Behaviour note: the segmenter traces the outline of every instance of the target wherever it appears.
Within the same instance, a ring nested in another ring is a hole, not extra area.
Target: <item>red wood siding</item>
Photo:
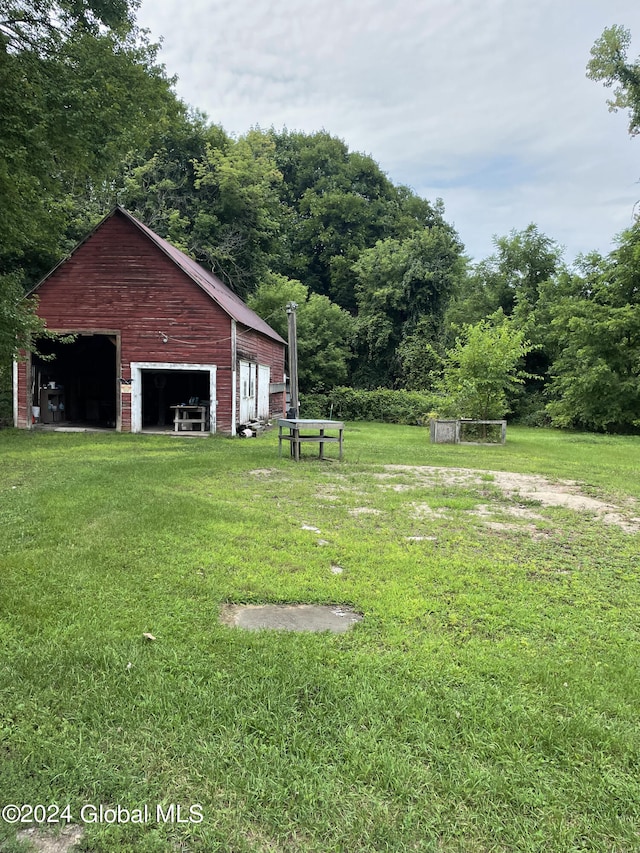
[[[155,362],[217,364],[217,429],[222,432],[233,432],[231,391],[232,377],[232,323],[230,317],[158,247],[121,213],[116,212],[63,263],[56,269],[37,291],[39,302],[38,313],[53,331],[84,331],[109,329],[120,333],[121,345],[120,377],[131,379],[130,362]],[[273,381],[282,381],[284,365],[284,346],[255,331],[238,327],[238,359],[247,349],[256,356],[250,359],[271,366]],[[25,368],[20,366],[18,418],[27,425],[27,385]],[[129,431],[131,423],[131,395],[122,394],[122,430]]]
[[[27,402],[27,394],[26,390],[29,384],[27,374],[28,362],[20,361],[17,366],[18,387],[17,428],[30,428],[29,417],[30,408]]]

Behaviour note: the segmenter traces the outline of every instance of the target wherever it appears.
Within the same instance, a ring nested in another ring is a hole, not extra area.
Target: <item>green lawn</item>
[[[424,428],[353,424],[345,432],[345,459],[320,462],[308,447],[300,464],[278,457],[276,433],[249,440],[0,431],[0,804],[68,804],[76,823],[83,805],[150,810],[147,824],[86,823],[85,851],[267,853],[361,851],[628,853],[640,850],[640,538],[587,513],[506,498],[488,474],[476,483],[427,482],[412,470],[388,470],[385,464],[463,467],[579,479],[585,493],[619,505],[627,515],[640,514],[628,499],[640,500],[640,439],[509,428],[506,447],[431,446]],[[364,613],[364,621],[343,635],[245,632],[218,624],[219,606],[225,602],[345,603]],[[18,851],[14,827],[0,821],[0,851]],[[184,822],[156,820],[156,806],[180,805]],[[489,527],[477,507],[489,505],[497,524]]]

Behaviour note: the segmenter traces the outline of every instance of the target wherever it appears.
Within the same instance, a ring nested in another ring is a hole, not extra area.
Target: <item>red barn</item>
[[[101,426],[125,432],[173,428],[176,406],[197,405],[206,409],[205,431],[234,434],[241,424],[284,414],[284,383],[285,341],[214,275],[163,239],[125,210],[117,206],[32,292],[38,297],[38,313],[51,331],[68,335],[68,339],[38,342],[41,355],[31,354],[14,366],[14,424],[29,429],[34,422]],[[195,414],[204,419],[202,408]]]

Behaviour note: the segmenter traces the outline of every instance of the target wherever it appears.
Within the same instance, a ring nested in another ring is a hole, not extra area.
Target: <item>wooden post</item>
[[[291,301],[286,304],[286,311],[288,315],[288,351],[289,371],[290,393],[290,408],[286,416],[293,418],[298,418],[299,414],[298,371],[297,334],[297,330],[296,315],[297,303]]]

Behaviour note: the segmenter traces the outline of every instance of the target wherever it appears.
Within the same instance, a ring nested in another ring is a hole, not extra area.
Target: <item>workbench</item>
[[[343,449],[343,439],[344,423],[339,421],[318,419],[303,419],[298,418],[294,419],[278,419],[279,433],[279,455],[282,456],[282,441],[290,441],[291,453],[296,462],[300,460],[300,454],[301,444],[307,442],[319,442],[319,458],[324,460],[324,445],[330,443],[339,443],[339,458],[342,459]],[[338,433],[338,435],[326,435],[327,430]],[[289,433],[284,432],[287,428]]]
[[[208,421],[209,407],[206,405],[175,405],[170,407],[174,412],[174,432],[190,431],[194,430],[204,432],[208,429]]]

